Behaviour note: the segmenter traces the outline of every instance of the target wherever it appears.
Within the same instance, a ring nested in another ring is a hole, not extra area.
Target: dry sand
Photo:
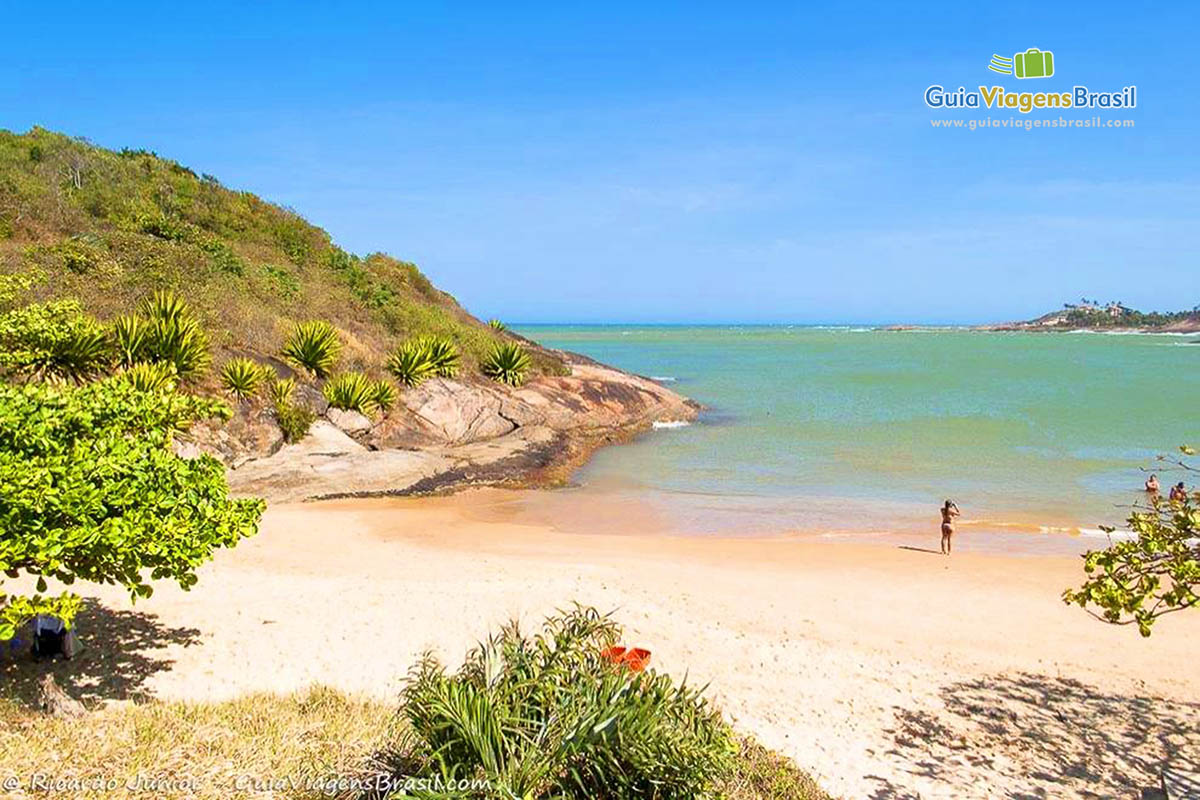
[[[628,628],[627,642],[652,649],[654,667],[706,684],[733,722],[809,770],[833,793],[851,797],[1141,797],[1166,751],[1200,752],[1200,613],[1166,618],[1148,641],[1131,629],[1106,626],[1059,600],[1061,590],[1081,579],[1078,558],[957,554],[951,558],[885,543],[858,545],[795,537],[775,540],[693,539],[656,534],[637,505],[596,510],[637,535],[584,535],[546,525],[534,512],[539,495],[483,490],[437,499],[350,501],[271,508],[259,536],[217,556],[189,594],[167,584],[135,607],[113,587],[92,588],[81,626],[92,648],[65,670],[95,698],[149,693],[162,698],[222,698],[253,690],[290,691],[316,682],[392,699],[408,666],[427,648],[453,665],[474,641],[511,616],[531,624],[572,600],[613,611]]]

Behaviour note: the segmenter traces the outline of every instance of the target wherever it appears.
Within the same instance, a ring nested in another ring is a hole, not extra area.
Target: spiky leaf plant
[[[418,339],[419,346],[423,347],[434,374],[439,377],[452,378],[457,375],[460,364],[460,355],[458,349],[449,339],[433,336]]]
[[[308,371],[317,378],[326,378],[331,372],[340,354],[341,344],[336,329],[330,323],[323,321],[310,321],[296,325],[282,348],[284,357]]]
[[[489,320],[488,324],[492,329],[496,331],[503,332],[507,330],[507,326],[501,320],[493,318]]]
[[[119,374],[139,391],[146,392],[156,392],[173,391],[177,385],[178,377],[173,366],[168,363],[148,363],[142,362],[128,367]]]
[[[277,407],[288,405],[291,403],[295,391],[296,383],[294,378],[279,379],[271,380],[267,385],[268,396],[273,406]]]
[[[389,381],[385,380],[374,380],[372,384],[374,402],[378,410],[386,412],[394,406],[398,395],[396,387]]]
[[[172,364],[181,380],[186,380],[199,375],[207,368],[210,360],[207,336],[187,305],[179,296],[171,292],[159,291],[142,301],[139,309],[147,321],[142,341],[134,360],[154,362],[166,362]]]
[[[331,407],[346,410],[353,410],[368,416],[377,409],[376,389],[372,380],[362,372],[345,372],[332,377],[323,387],[323,393]]]
[[[149,326],[145,348],[142,355],[146,360],[171,363],[182,380],[199,375],[206,369],[210,360],[207,337],[197,321],[189,318],[153,319]]]
[[[400,346],[388,360],[387,368],[398,381],[405,386],[415,387],[437,373],[428,348],[419,340],[409,340]]]
[[[175,293],[164,290],[159,290],[143,300],[140,305],[140,310],[143,316],[151,320],[178,323],[192,318],[190,309],[185,301]]]
[[[223,388],[240,401],[247,401],[257,392],[259,388],[270,376],[270,369],[250,358],[239,357],[230,360],[223,365],[220,372],[220,378]]]
[[[116,318],[111,325],[111,333],[118,360],[122,366],[129,367],[139,363],[144,355],[148,333],[148,326],[145,320],[135,315],[124,315]]]
[[[429,654],[412,669],[402,695],[402,710],[412,734],[383,755],[383,764],[398,773],[445,780],[453,776],[479,777],[489,782],[489,796],[542,800],[551,798],[678,799],[715,796],[718,781],[731,771],[737,744],[731,732],[698,690],[653,671],[634,673],[606,661],[601,653],[619,639],[620,627],[593,609],[578,608],[546,620],[540,634],[526,636],[514,621],[470,652],[458,672],[451,675]]]
[[[46,369],[47,377],[66,379],[79,382],[95,376],[105,370],[111,363],[111,353],[110,342],[106,331],[97,325],[83,324],[72,329],[54,350]]]
[[[524,382],[525,374],[531,366],[531,358],[522,346],[514,342],[508,342],[497,345],[481,364],[483,374],[499,382],[514,386],[519,386]]]

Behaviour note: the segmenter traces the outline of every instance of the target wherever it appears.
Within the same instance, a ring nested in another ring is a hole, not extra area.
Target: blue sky
[[[58,3],[7,12],[0,126],[21,131],[37,123],[112,147],[144,147],[295,209],[356,253],[381,250],[418,262],[435,282],[480,316],[527,322],[980,322],[1034,315],[1084,294],[1147,308],[1180,308],[1200,303],[1200,169],[1196,101],[1200,14],[1192,3],[934,4],[593,4],[216,3],[172,5],[128,2],[120,5]],[[934,130],[931,118],[1018,117],[1014,112],[934,112],[921,99],[932,82],[952,88],[998,83],[1012,90],[1114,90],[1137,84],[1139,108],[1105,115],[1136,120],[1133,130]],[[986,70],[989,57],[1033,47],[1054,51],[1057,75],[1042,81],[1004,79]]]

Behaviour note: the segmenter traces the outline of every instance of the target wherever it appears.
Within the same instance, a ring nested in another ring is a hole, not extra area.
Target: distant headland
[[[1194,306],[1191,310],[1171,312],[1143,311],[1131,308],[1118,301],[1106,303],[1083,298],[1077,303],[1065,303],[1062,309],[1052,311],[1033,320],[978,326],[984,330],[1013,331],[1066,331],[1079,330],[1147,332],[1158,333],[1200,333],[1200,305]]]

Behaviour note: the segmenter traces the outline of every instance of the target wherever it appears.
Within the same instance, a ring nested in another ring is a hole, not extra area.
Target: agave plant
[[[500,320],[495,318],[489,319],[488,325],[494,330],[499,332],[503,332],[507,330],[507,326]]]
[[[698,690],[651,671],[635,673],[607,661],[602,654],[620,637],[620,627],[591,609],[579,608],[546,621],[540,634],[528,637],[514,622],[469,652],[459,672],[450,674],[429,655],[411,670],[403,692],[401,711],[412,734],[394,743],[383,755],[383,764],[397,773],[413,775],[413,766],[429,780],[469,774],[487,780],[490,796],[544,800],[569,797],[625,799],[711,797],[734,764],[736,742],[728,726]]]
[[[81,319],[67,330],[64,336],[53,343],[48,353],[42,372],[44,377],[52,379],[64,379],[80,382],[101,372],[111,364],[110,342],[106,331],[89,319]]]
[[[324,378],[329,375],[340,353],[341,345],[336,329],[326,321],[311,321],[299,324],[295,327],[285,343],[283,350],[284,357],[308,371],[316,377]]]
[[[411,340],[406,342],[397,349],[388,360],[387,368],[403,386],[414,387],[436,374],[436,369],[429,350],[421,340]]]
[[[120,374],[122,378],[134,386],[137,390],[150,393],[168,391],[173,391],[177,383],[177,375],[173,366],[168,363],[147,363],[143,362],[134,364],[123,370]]]
[[[210,359],[207,336],[196,320],[185,316],[152,319],[148,327],[146,341],[142,355],[146,360],[171,363],[182,380],[199,374],[208,366]]]
[[[187,305],[179,296],[167,291],[159,291],[142,301],[140,309],[146,321],[131,316],[119,318],[113,325],[113,336],[116,341],[119,356],[125,364],[131,364],[139,361],[172,363],[178,377],[185,380],[198,374],[206,368],[210,360],[207,336]]]
[[[290,405],[295,391],[296,383],[295,378],[286,378],[284,379],[276,379],[269,382],[267,386],[269,399],[274,407],[278,408]]]
[[[185,301],[173,292],[163,290],[159,290],[143,300],[140,306],[141,314],[151,320],[173,322],[177,323],[191,318],[190,310]]]
[[[525,374],[531,365],[531,358],[522,346],[513,342],[498,344],[481,364],[482,373],[494,380],[513,386],[518,386],[523,383]]]
[[[431,365],[434,374],[439,377],[453,378],[459,372],[460,356],[458,350],[452,342],[443,338],[431,336],[419,339],[419,346],[424,348],[427,358]]]
[[[386,380],[376,380],[372,382],[373,399],[377,409],[385,412],[391,409],[397,400],[398,394],[395,386],[390,382]]]
[[[345,372],[332,377],[323,387],[323,394],[331,407],[346,410],[356,411],[365,415],[373,413],[377,407],[376,387],[373,381],[362,372]]]
[[[239,357],[226,362],[221,369],[220,376],[221,382],[224,388],[239,401],[245,401],[252,397],[263,383],[268,379],[270,370],[263,365],[249,358]]]
[[[119,362],[123,366],[129,367],[141,361],[146,348],[148,333],[148,325],[142,318],[132,315],[123,315],[114,320],[111,327],[111,334]]]

